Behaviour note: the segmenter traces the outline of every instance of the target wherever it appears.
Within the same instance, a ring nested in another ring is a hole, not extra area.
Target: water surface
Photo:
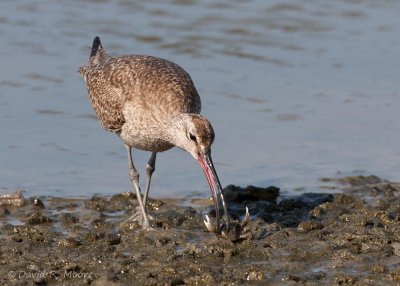
[[[130,190],[125,150],[119,138],[101,129],[88,102],[84,83],[75,70],[87,61],[93,36],[100,35],[105,47],[111,55],[132,54],[151,54],[177,62],[190,73],[203,99],[203,112],[212,122],[217,134],[213,149],[213,156],[222,184],[253,185],[267,186],[273,184],[287,191],[320,191],[320,178],[352,174],[374,174],[393,180],[400,179],[400,136],[398,76],[400,72],[399,56],[400,1],[324,1],[320,0],[296,1],[198,1],[194,0],[152,1],[100,0],[86,1],[5,1],[0,3],[0,131],[0,193],[23,189],[31,195],[88,196],[95,193],[110,194]],[[206,181],[196,162],[185,152],[175,149],[159,155],[151,195],[161,197],[194,194],[210,195]],[[135,150],[134,159],[144,181],[144,168],[150,154]]]

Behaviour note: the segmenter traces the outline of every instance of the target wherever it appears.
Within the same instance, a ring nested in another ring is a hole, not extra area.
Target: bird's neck
[[[183,149],[183,142],[185,142],[186,138],[186,129],[187,131],[186,125],[187,115],[185,114],[180,114],[176,116],[175,116],[169,120],[167,120],[168,124],[164,126],[165,136],[168,142],[175,146]]]

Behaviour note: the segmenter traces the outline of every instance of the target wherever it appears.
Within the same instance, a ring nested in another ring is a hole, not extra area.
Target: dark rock
[[[228,186],[224,188],[223,193],[226,200],[228,201],[240,203],[244,201],[261,201],[259,200],[274,202],[279,195],[279,188],[273,187],[273,186],[265,188],[250,186],[243,188],[236,186],[232,185],[228,185]]]

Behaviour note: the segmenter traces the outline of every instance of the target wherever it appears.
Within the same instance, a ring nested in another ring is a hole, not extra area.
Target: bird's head
[[[177,134],[175,134],[175,145],[188,152],[198,161],[208,181],[212,194],[216,210],[217,230],[220,230],[219,219],[220,219],[219,212],[219,199],[221,199],[224,208],[226,224],[225,226],[229,231],[229,221],[227,207],[223,197],[222,188],[211,157],[211,146],[214,141],[215,135],[214,130],[210,122],[202,116],[198,114],[181,114],[178,120],[177,129]]]
[[[180,132],[178,147],[179,147],[188,152],[198,161],[200,157],[211,153],[211,146],[214,140],[215,136],[214,130],[211,124],[207,119],[202,116],[198,114],[183,114],[181,117],[180,127],[179,134]]]

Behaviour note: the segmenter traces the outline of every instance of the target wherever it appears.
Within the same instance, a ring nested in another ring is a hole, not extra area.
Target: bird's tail
[[[99,37],[97,36],[96,36],[93,41],[92,50],[91,48],[90,58],[91,58],[95,57],[100,47],[100,49],[102,49],[102,45]]]
[[[89,59],[89,63],[80,67],[79,66],[78,73],[81,74],[85,79],[86,80],[87,79],[87,75],[90,71],[93,64],[97,64],[106,62],[107,60],[111,58],[111,57],[104,52],[100,39],[97,35],[93,41],[93,43]]]

